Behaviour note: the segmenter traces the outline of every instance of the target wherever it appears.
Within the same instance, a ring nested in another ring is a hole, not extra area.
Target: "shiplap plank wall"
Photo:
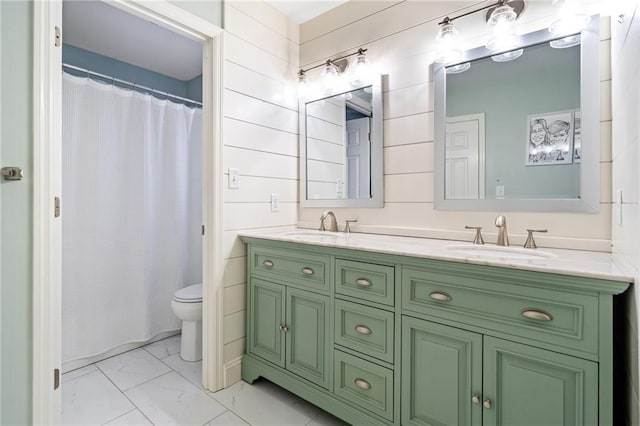
[[[385,205],[384,209],[334,209],[341,223],[345,219],[358,219],[355,231],[469,240],[474,236],[464,229],[465,225],[483,226],[486,240],[497,238],[493,221],[495,215],[504,212],[448,212],[433,210],[433,92],[431,60],[439,21],[446,15],[455,15],[468,10],[479,2],[432,1],[428,2],[361,2],[368,5],[349,2],[300,26],[300,65],[306,67],[362,47],[369,48],[367,55],[383,76],[384,106],[384,141]],[[611,109],[610,28],[608,20],[601,20],[601,212],[596,214],[542,213],[506,212],[513,243],[524,243],[526,228],[547,227],[550,233],[539,238],[540,244],[546,246],[609,251],[611,236]],[[483,13],[479,13],[457,20],[456,25],[461,31],[462,46],[469,49],[483,44],[488,34]],[[520,33],[545,28],[551,19],[551,1],[527,2],[527,9],[518,22]],[[323,209],[299,208],[297,224],[301,227],[316,227]]]
[[[630,3],[620,19],[616,16],[611,23],[612,41],[606,48],[612,53],[612,69],[606,71],[613,74],[612,97],[613,126],[612,171],[613,188],[621,190],[623,195],[621,207],[622,219],[621,223],[614,219],[612,225],[612,239],[614,258],[619,264],[625,265],[635,278],[635,282],[622,297],[624,302],[623,326],[619,328],[624,331],[614,343],[622,344],[620,360],[623,364],[620,370],[621,397],[626,403],[626,412],[618,418],[617,424],[640,425],[640,362],[639,358],[640,338],[640,292],[637,286],[640,281],[640,246],[637,241],[640,236],[640,173],[638,166],[640,159],[640,128],[638,124],[640,117],[640,70],[638,66],[637,53],[640,49],[640,6]],[[615,219],[617,207],[613,206]]]
[[[240,379],[240,364],[235,362],[244,352],[246,301],[246,247],[237,237],[238,231],[245,229],[295,225],[298,200],[298,107],[296,98],[287,95],[298,66],[299,50],[299,26],[262,1],[227,1],[224,6],[225,30],[224,111],[223,130],[224,134],[223,167],[225,173],[223,246],[225,259],[224,284],[224,363],[235,366],[225,372],[227,386]],[[228,189],[228,168],[240,169],[240,189]],[[280,197],[280,212],[270,212],[270,193],[277,193]]]

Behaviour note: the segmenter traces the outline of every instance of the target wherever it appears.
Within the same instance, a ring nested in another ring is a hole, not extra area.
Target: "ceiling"
[[[266,0],[264,1],[290,18],[294,22],[300,24],[312,19],[348,1],[349,0]]]
[[[64,0],[63,5],[63,42],[70,45],[147,69],[181,80],[189,80],[202,74],[202,48],[200,43],[184,37],[157,25],[122,11],[101,1],[84,1]]]
[[[75,0],[63,0],[63,42],[67,44],[181,80],[189,80],[202,74],[202,49],[200,43],[181,36],[158,25],[127,13],[102,1],[92,0],[79,1]],[[270,5],[297,23],[303,23],[344,3],[349,0],[264,0]]]

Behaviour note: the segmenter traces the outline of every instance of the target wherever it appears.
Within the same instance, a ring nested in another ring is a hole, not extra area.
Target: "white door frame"
[[[62,28],[62,0],[34,1],[34,107],[33,112],[34,148],[33,323],[33,381],[32,404],[33,424],[60,424],[61,396],[60,386],[54,389],[56,371],[61,372],[61,217],[54,217],[54,203],[61,195],[61,114],[62,48],[56,46],[55,27]],[[222,243],[222,157],[223,29],[163,0],[110,0],[110,4],[127,12],[151,21],[180,34],[203,43],[203,180],[203,221],[206,232],[203,238],[203,386],[212,392],[223,387],[223,293],[222,276],[223,266]],[[64,198],[60,208],[64,215]]]

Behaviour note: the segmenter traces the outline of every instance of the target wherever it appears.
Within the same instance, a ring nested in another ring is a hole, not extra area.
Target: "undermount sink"
[[[529,249],[513,247],[474,245],[451,245],[446,247],[447,250],[468,256],[498,259],[512,259],[525,260],[546,259],[557,258],[557,255],[535,249]]]

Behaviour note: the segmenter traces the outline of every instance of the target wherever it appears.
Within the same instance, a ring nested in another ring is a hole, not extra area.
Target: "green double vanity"
[[[566,250],[568,258],[552,253],[547,257],[532,257],[518,251],[486,257],[471,250],[455,250],[450,242],[357,234],[349,235],[302,231],[242,234],[248,247],[247,324],[247,351],[242,364],[242,378],[251,383],[262,376],[353,425],[611,425],[613,405],[613,296],[626,290],[631,279],[616,271],[606,254],[584,253],[582,258]]]

